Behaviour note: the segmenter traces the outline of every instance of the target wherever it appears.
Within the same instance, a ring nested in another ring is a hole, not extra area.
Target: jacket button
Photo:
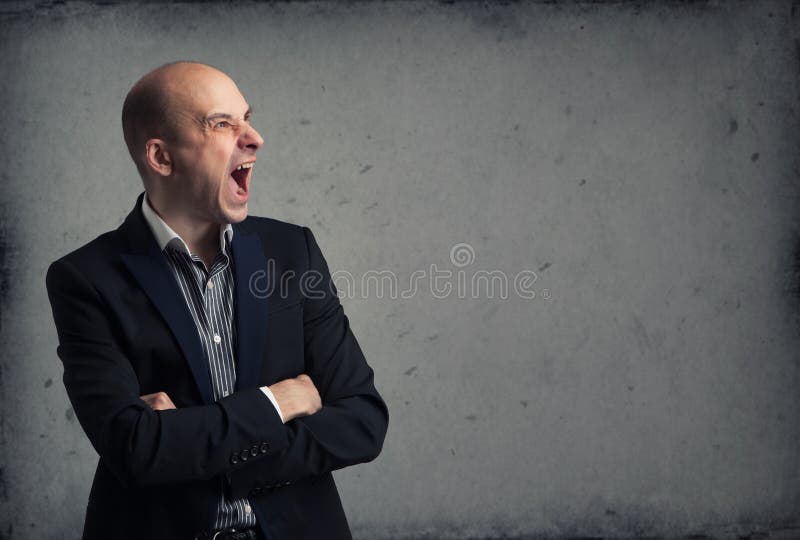
[[[239,457],[238,453],[234,452],[231,456],[230,460],[232,464],[237,464],[239,461]]]
[[[259,448],[258,444],[253,444],[250,448],[249,452],[251,457],[255,457],[257,456],[259,452]]]
[[[240,457],[241,461],[245,462],[246,461],[249,459],[249,453],[248,449],[245,449],[241,452]]]
[[[265,454],[269,451],[269,443],[265,442],[263,442],[260,446],[260,453]]]

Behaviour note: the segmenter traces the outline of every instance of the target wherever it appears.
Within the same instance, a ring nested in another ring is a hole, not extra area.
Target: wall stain
[[[7,502],[8,498],[7,485],[5,477],[5,468],[0,466],[0,501]]]
[[[7,234],[5,221],[0,226],[0,305],[6,303],[9,291],[10,274],[8,260],[8,253],[9,247],[7,241]],[[2,330],[1,325],[0,330]]]
[[[529,34],[523,26],[515,10],[508,9],[503,6],[494,6],[490,1],[479,6],[483,8],[473,16],[473,25],[480,31],[486,31],[493,32],[495,41],[499,43],[524,39]]]
[[[404,374],[404,375],[409,376],[416,370],[417,370],[417,366],[412,366],[412,367],[405,371]]]
[[[643,353],[652,349],[652,345],[650,339],[648,331],[640,318],[634,315],[633,318],[633,325],[632,329],[634,337],[640,349]]]
[[[0,215],[2,219],[0,223],[0,342],[4,345],[2,321],[3,317],[3,308],[9,304],[11,239],[9,228],[11,222],[9,218],[11,214],[6,203],[8,199],[6,189],[2,189],[2,197],[0,197]],[[5,426],[5,414],[0,412],[0,458],[5,463],[9,449]],[[4,375],[8,360],[5,354],[0,361],[0,395],[4,396],[2,403],[3,410],[8,410],[5,400],[9,394],[4,387]],[[0,467],[0,502],[8,502],[8,494],[7,481],[5,477],[6,467]],[[5,532],[0,531],[0,539],[12,538],[13,526],[9,523]],[[11,180],[4,173],[0,181],[3,188],[7,188]],[[7,520],[7,516],[3,516],[3,521]]]
[[[488,309],[486,311],[483,315],[482,318],[483,320],[487,320],[495,316],[500,306],[499,304],[495,304]]]
[[[786,287],[788,300],[789,299],[795,320],[800,320],[800,230],[795,232],[795,236],[792,253],[791,253]],[[800,324],[795,324],[797,329],[800,334]]]

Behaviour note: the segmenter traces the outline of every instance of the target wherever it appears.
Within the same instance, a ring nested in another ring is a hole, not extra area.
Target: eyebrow
[[[233,115],[226,113],[218,112],[220,113],[213,113],[203,118],[203,122],[208,122],[215,119],[226,119],[230,120],[235,119]],[[253,113],[252,107],[248,107],[248,108],[243,117],[246,118]]]

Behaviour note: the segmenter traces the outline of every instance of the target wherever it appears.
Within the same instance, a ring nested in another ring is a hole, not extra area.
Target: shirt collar
[[[145,219],[153,233],[161,251],[163,251],[169,246],[185,253],[191,256],[192,254],[185,242],[154,210],[149,203],[146,191],[142,201],[142,212]],[[228,223],[220,227],[220,249],[223,253],[227,253],[226,244],[225,240],[231,241],[233,234],[232,224]]]

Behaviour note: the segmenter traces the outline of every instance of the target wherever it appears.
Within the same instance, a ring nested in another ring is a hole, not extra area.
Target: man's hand
[[[322,406],[320,395],[311,378],[307,374],[302,374],[295,378],[283,380],[268,387],[278,403],[280,410],[285,422],[303,416],[311,415],[320,410]]]
[[[177,409],[168,394],[164,392],[158,392],[156,393],[140,396],[140,398],[144,401],[154,410],[160,410]]]

